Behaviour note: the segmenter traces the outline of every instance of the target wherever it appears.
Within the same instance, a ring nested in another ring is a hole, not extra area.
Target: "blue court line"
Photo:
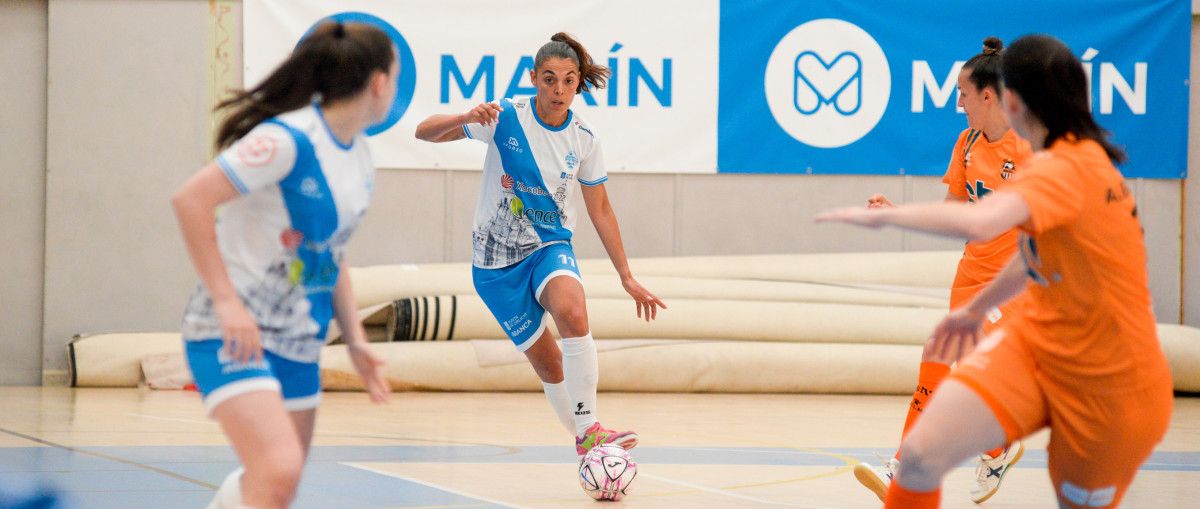
[[[77,508],[111,509],[133,507],[203,507],[213,494],[196,483],[218,484],[238,463],[231,449],[224,446],[148,446],[144,447],[76,447],[78,451],[49,447],[25,448],[0,448],[0,484],[10,476],[36,477],[49,482],[75,500]],[[497,508],[502,506],[395,477],[375,473],[343,464],[358,462],[401,463],[552,464],[574,465],[576,459],[571,446],[403,446],[320,446],[312,450],[295,507],[302,509],[437,506]],[[839,455],[863,461],[878,462],[876,453],[888,455],[892,451],[864,448],[821,448],[643,447],[634,450],[634,455],[641,464],[804,466],[844,467]],[[1145,471],[1200,472],[1200,451],[1158,451],[1141,467]],[[1017,468],[1046,468],[1045,450],[1028,450]],[[196,482],[189,482],[137,467],[141,465],[156,468]]]

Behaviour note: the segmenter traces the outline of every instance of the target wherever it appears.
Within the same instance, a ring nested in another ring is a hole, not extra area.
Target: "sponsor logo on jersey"
[[[515,137],[509,137],[504,146],[510,150],[519,153],[523,153],[524,151]]]
[[[500,180],[503,188],[507,190],[511,190],[514,185],[514,179],[506,173],[502,175]]]
[[[517,190],[521,192],[533,195],[540,196],[550,196],[548,191],[540,187],[533,187],[527,186],[522,183],[518,181],[515,184]]]
[[[537,209],[527,209],[524,210],[524,214],[531,222],[548,225],[553,225],[559,218],[559,211],[548,211]]]
[[[290,251],[295,251],[300,246],[304,239],[303,235],[300,231],[290,228],[289,228],[282,231],[280,237],[281,244]]]
[[[519,218],[523,216],[525,208],[523,203],[521,199],[514,196],[509,202],[509,208],[511,212],[514,216]]]
[[[579,162],[579,159],[573,151],[569,151],[565,157],[564,162],[568,171],[575,169]],[[566,175],[566,172],[563,172],[563,175]]]

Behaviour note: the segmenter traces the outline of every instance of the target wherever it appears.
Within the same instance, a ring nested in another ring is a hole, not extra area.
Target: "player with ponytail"
[[[1003,188],[1018,175],[1031,153],[1030,145],[1011,129],[1000,105],[1001,90],[1000,65],[1004,43],[997,37],[988,37],[983,42],[983,49],[964,64],[958,76],[958,105],[966,114],[968,127],[958,135],[943,181],[948,186],[945,201],[975,203],[990,193]],[[1018,231],[1014,228],[995,238],[967,242],[957,268],[950,295],[950,310],[966,304],[999,273],[1017,251]],[[1023,455],[1023,447],[1018,443],[1010,447],[1002,447],[981,453],[977,461],[976,483],[970,494],[974,502],[981,503],[995,494],[1008,471]],[[935,354],[928,343],[922,353],[917,383],[902,430],[902,437],[907,434],[951,370],[950,362],[934,358]],[[865,463],[856,464],[855,477],[882,500],[902,458],[898,450],[895,456],[885,461],[879,470]],[[989,331],[997,327],[1004,318],[1015,313],[1015,303],[989,312],[984,328]],[[884,195],[877,194],[868,199],[868,207],[893,207]]]
[[[381,371],[382,361],[368,349],[348,277],[340,277],[346,264],[342,250],[369,205],[375,170],[364,135],[365,128],[385,119],[395,96],[399,70],[395,47],[385,33],[367,24],[328,21],[319,25],[262,83],[221,103],[217,109],[229,112],[215,134],[219,155],[184,183],[171,200],[190,256],[202,282],[186,306],[182,326],[187,361],[210,415],[219,422],[243,466],[228,475],[209,509],[283,509],[292,503],[312,437],[321,386],[317,362],[332,318],[336,319],[351,359],[373,402],[384,402],[390,389]]]
[[[589,324],[584,291],[571,244],[580,198],[640,318],[654,319],[663,302],[639,284],[630,271],[617,222],[604,184],[608,179],[597,131],[570,108],[578,93],[605,86],[611,70],[594,62],[584,47],[567,33],[557,33],[537,51],[530,77],[537,95],[481,104],[464,113],[433,115],[419,124],[416,137],[430,142],[446,142],[468,138],[488,144],[473,230],[473,279],[478,293],[517,348],[526,354],[563,426],[575,437],[576,453],[582,455],[597,444],[614,443],[628,449],[638,443],[637,433],[607,429],[599,423],[596,405],[598,374],[597,352]],[[562,339],[561,349],[547,325],[552,318]]]
[[[1035,35],[1016,39],[1001,58],[1002,109],[1010,124],[1036,150],[1016,180],[971,205],[941,202],[869,209],[858,206],[819,214],[818,221],[837,221],[877,228],[886,225],[972,240],[991,239],[1015,227],[1020,231],[1017,253],[985,288],[952,312],[933,330],[929,346],[933,358],[960,361],[901,444],[902,463],[886,494],[885,508],[938,508],[942,477],[972,455],[1048,428],[1047,465],[1060,508],[1117,508],[1140,467],[1166,433],[1173,409],[1173,379],[1160,343],[1149,290],[1145,244],[1134,195],[1116,165],[1126,157],[1094,120],[1089,107],[1088,81],[1082,63],[1069,47],[1051,36]],[[981,333],[988,311],[1016,297],[1022,305],[990,333]]]

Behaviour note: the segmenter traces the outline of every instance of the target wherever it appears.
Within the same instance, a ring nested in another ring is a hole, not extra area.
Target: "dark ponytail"
[[[577,94],[592,88],[604,88],[611,73],[610,69],[605,66],[595,64],[583,45],[565,32],[559,32],[551,37],[551,41],[543,45],[536,54],[534,68],[539,69],[546,60],[552,58],[563,58],[573,60],[579,69],[581,78],[576,91]]]
[[[1001,87],[1000,75],[1001,71],[1001,55],[1003,48],[1003,43],[998,37],[987,37],[983,42],[983,48],[981,52],[968,60],[961,69],[971,71],[970,80],[980,92],[989,87],[999,95]]]
[[[1001,64],[1004,86],[1012,90],[1021,98],[1032,115],[1046,127],[1047,133],[1043,148],[1049,148],[1055,141],[1071,135],[1081,140],[1090,139],[1100,144],[1114,163],[1122,163],[1126,158],[1125,152],[1108,140],[1108,133],[1096,123],[1089,108],[1087,82],[1081,62],[1064,43],[1052,37],[1043,35],[1030,35],[1016,40],[1004,53]]]
[[[303,107],[316,100],[326,104],[355,96],[366,88],[374,71],[388,73],[395,57],[392,42],[384,32],[368,24],[328,21],[317,26],[273,72],[254,88],[243,91],[217,105],[215,111],[229,110],[228,116],[222,121],[217,131],[215,145],[218,150],[235,142],[263,121],[277,115]]]

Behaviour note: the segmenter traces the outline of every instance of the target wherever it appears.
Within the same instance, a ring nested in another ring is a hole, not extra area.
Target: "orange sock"
[[[950,371],[950,365],[936,362],[921,362],[919,370],[918,381],[902,431],[902,438],[906,436],[919,415],[923,411],[937,386],[947,377]],[[899,450],[895,458],[900,459]]]
[[[1007,446],[1002,446],[986,452],[986,453],[993,458],[1000,456],[1005,450]]]
[[[916,492],[906,489],[897,482],[893,481],[890,484],[885,500],[884,509],[937,509],[940,504],[940,489],[928,492]]]

